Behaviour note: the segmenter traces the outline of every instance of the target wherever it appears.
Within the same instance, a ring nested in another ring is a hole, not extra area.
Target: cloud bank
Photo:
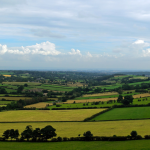
[[[47,41],[48,42],[43,42],[43,43],[30,46],[23,47],[23,46],[19,48],[16,49],[14,48],[11,49],[7,48],[7,45],[1,45],[0,43],[0,54],[6,54],[4,53],[15,54],[24,55],[28,54],[35,55],[33,54],[48,55],[58,55],[62,53],[58,51],[57,51],[55,47],[55,44],[51,43]]]

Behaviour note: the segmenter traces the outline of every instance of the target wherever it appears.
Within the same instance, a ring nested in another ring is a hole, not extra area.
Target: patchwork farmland
[[[12,129],[18,129],[21,134],[25,130],[26,126],[31,125],[33,129],[38,128],[43,128],[48,125],[52,126],[56,129],[57,137],[76,137],[80,135],[82,138],[84,132],[89,131],[95,136],[126,136],[130,134],[132,130],[135,130],[143,137],[148,134],[150,119],[150,81],[148,77],[133,75],[113,75],[107,76],[107,75],[99,77],[99,73],[95,78],[95,74],[87,75],[85,80],[85,75],[82,79],[80,73],[76,76],[72,75],[73,80],[64,81],[64,76],[66,77],[70,76],[70,72],[60,73],[54,73],[50,72],[49,78],[42,77],[35,77],[34,72],[30,72],[18,74],[14,72],[9,72],[10,74],[3,72],[3,81],[0,85],[0,134],[3,135],[4,131]],[[128,103],[128,98],[132,100],[128,104],[123,102],[126,99]],[[10,81],[15,79],[22,79],[22,81]],[[117,100],[121,94],[122,100]],[[126,81],[130,83],[125,84]],[[54,79],[50,78],[51,75]],[[29,81],[33,79],[35,81]]]

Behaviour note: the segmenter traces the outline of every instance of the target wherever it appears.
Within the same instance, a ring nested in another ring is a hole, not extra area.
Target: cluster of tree
[[[19,140],[19,131],[17,130],[14,131],[14,129],[8,130],[6,130],[3,134],[3,139],[0,138],[0,140],[5,140],[10,138],[12,139],[10,140],[15,139],[19,141],[23,141],[25,140],[30,141],[30,138],[32,142],[38,141],[48,141],[46,140],[51,139],[51,142],[68,141],[116,141],[133,140],[138,140],[142,139],[142,136],[138,135],[136,131],[132,131],[129,136],[118,136],[114,135],[109,137],[103,136],[93,136],[93,134],[89,131],[84,132],[83,137],[82,136],[81,138],[79,133],[78,137],[71,137],[69,138],[65,137],[61,138],[63,137],[52,138],[56,136],[56,132],[55,134],[56,129],[49,125],[44,128],[40,129],[41,128],[37,128],[34,130],[33,131],[32,126],[28,125],[25,130],[21,133],[21,137]],[[150,135],[145,135],[145,139],[150,139]]]
[[[7,92],[5,88],[4,87],[0,87],[0,94],[7,94]]]
[[[48,91],[47,93],[47,97],[50,98],[56,98],[58,94],[59,95],[63,95],[63,93],[62,92],[58,92]],[[66,93],[66,92],[65,91],[65,93]]]
[[[136,89],[135,92],[146,93],[147,93],[149,92],[145,89]]]
[[[31,81],[29,82],[36,81],[37,81],[41,83],[45,83],[47,78],[48,80],[48,82],[51,83],[56,84],[54,83],[61,84],[67,84],[68,82],[72,82],[74,83],[82,80],[83,83],[88,83],[88,81],[94,79],[92,78],[97,78],[103,76],[107,75],[106,74],[99,72],[82,72],[64,71],[11,71],[13,75],[9,78],[5,78],[3,75],[0,79],[1,82],[7,81],[12,82],[12,81],[21,82],[26,82]],[[26,75],[26,78],[22,78],[22,74]],[[58,80],[59,78],[59,82]]]
[[[25,130],[21,133],[21,136],[20,141],[24,141],[26,139],[28,142],[31,138],[33,142],[34,141],[46,141],[51,138],[56,136],[57,134],[54,132],[57,130],[50,125],[47,126],[41,129],[40,128],[36,128],[34,131],[31,125],[27,125],[29,126],[26,126]],[[4,131],[3,135],[2,135],[4,139],[8,139],[11,138],[11,140],[14,139],[18,140],[19,135],[19,131],[18,130],[10,129],[12,130],[8,130]]]
[[[124,96],[124,99],[122,95],[119,95],[117,101],[118,102],[123,104],[124,105],[128,105],[132,103],[133,103],[133,99],[134,99],[132,95],[128,95]]]
[[[23,94],[25,94],[26,97],[43,97],[43,93],[41,92],[34,91],[36,92],[26,90]]]
[[[89,85],[92,86],[105,85],[111,85],[111,83],[104,82],[103,80],[107,80],[115,76],[113,75],[106,75],[99,77],[91,79],[90,81],[89,79]]]
[[[43,102],[47,101],[47,98],[45,97],[33,97],[32,99],[28,99],[22,100],[21,99],[18,101],[13,101],[5,107],[0,107],[0,111],[4,110],[8,110],[21,109],[25,106],[27,105],[34,104],[39,102]]]

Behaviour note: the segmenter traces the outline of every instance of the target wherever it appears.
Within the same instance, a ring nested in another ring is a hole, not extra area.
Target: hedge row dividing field
[[[30,97],[0,97],[1,101],[3,99],[8,100],[17,101],[21,99],[23,100],[28,99],[33,99]]]
[[[79,100],[92,99],[99,99],[112,98],[110,99],[114,98],[118,98],[119,94],[115,95],[111,94],[113,95],[96,96],[92,96],[91,94],[88,98],[86,94],[86,98],[85,96],[81,97],[78,97],[73,100]],[[148,93],[141,94],[137,93],[133,92],[135,93],[127,94],[122,94],[122,96],[131,95],[133,95],[134,98],[137,98],[150,96],[150,94]]]
[[[81,109],[77,109],[79,110],[23,110],[9,111],[1,112],[0,117],[0,122],[13,122],[30,121],[64,121],[82,121],[86,118],[91,116],[104,110],[106,109],[85,109],[87,110]]]
[[[109,111],[94,118],[92,120],[98,121],[103,120],[117,120],[132,119],[144,119],[149,118],[150,120],[150,107],[128,107],[126,108],[116,108]]]

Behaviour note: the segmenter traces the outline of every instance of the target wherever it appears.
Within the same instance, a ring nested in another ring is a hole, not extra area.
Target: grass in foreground
[[[0,146],[2,150],[14,150],[18,149],[23,150],[45,150],[49,149],[56,150],[88,150],[94,150],[92,149],[99,150],[128,150],[126,149],[133,150],[148,150],[150,149],[150,145],[149,144],[150,140],[134,140],[130,141],[116,141],[112,142],[108,141],[94,141],[90,142],[86,141],[81,142],[81,141],[62,142],[54,142],[46,143],[42,142],[44,143],[22,142],[0,142]]]
[[[130,107],[126,108],[116,108],[112,110],[98,116],[92,119],[93,120],[97,120],[95,121],[102,120],[112,120],[127,119],[141,119],[150,118],[150,107]]]
[[[9,122],[26,121],[60,121],[81,121],[88,117],[89,117],[101,111],[106,110],[104,109],[79,109],[77,110],[23,110],[9,111],[1,112],[0,118],[0,122]]]

